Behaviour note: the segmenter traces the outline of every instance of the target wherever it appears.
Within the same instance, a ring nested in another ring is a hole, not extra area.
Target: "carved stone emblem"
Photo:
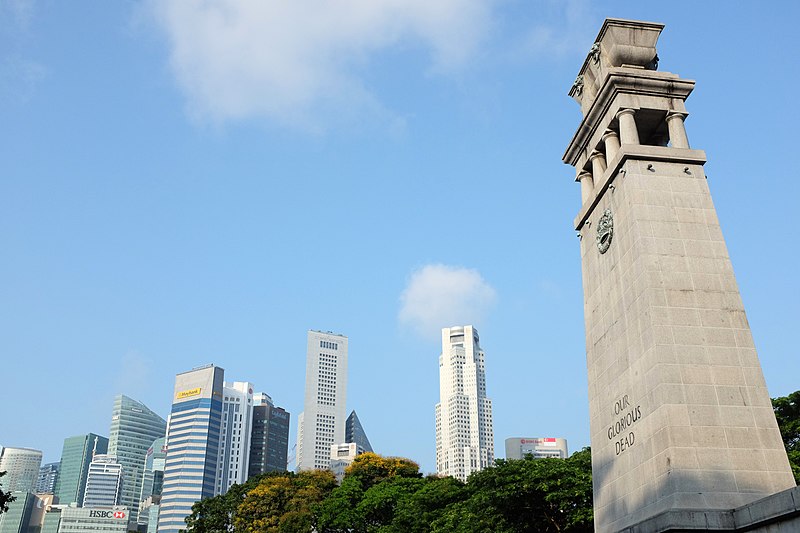
[[[611,210],[607,208],[604,211],[598,222],[596,242],[600,253],[603,254],[609,249],[613,236],[613,219]]]
[[[579,98],[583,92],[584,83],[584,79],[583,75],[578,75],[571,89],[574,90],[574,95]]]
[[[592,46],[589,52],[589,56],[595,65],[599,64],[601,51],[600,50],[600,42],[595,42]]]

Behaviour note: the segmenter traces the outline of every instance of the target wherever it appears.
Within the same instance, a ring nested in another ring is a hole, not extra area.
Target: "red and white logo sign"
[[[121,511],[116,511],[113,513],[113,517],[118,519],[125,518],[125,512]]]

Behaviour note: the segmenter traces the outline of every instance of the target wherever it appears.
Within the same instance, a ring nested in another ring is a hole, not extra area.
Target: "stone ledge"
[[[583,206],[574,221],[575,229],[579,231],[594,209],[609,186],[617,176],[622,165],[629,159],[694,164],[704,165],[707,160],[704,150],[698,150],[646,145],[622,145],[618,152],[608,165],[600,180],[596,182],[591,197]]]
[[[697,509],[669,510],[622,529],[617,533],[681,533],[697,531],[711,531],[735,533],[755,532],[791,532],[800,531],[800,487],[795,487],[769,496],[732,510],[703,510]]]

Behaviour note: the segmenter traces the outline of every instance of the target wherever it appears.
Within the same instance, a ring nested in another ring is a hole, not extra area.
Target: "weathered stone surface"
[[[704,173],[705,154],[699,150],[668,145],[666,135],[680,133],[680,144],[689,145],[683,130],[684,102],[695,83],[672,74],[656,72],[641,64],[654,48],[661,25],[607,19],[595,48],[582,69],[583,89],[569,93],[581,102],[584,118],[564,157],[580,173],[592,172],[593,184],[574,223],[581,237],[596,527],[599,532],[734,528],[733,509],[794,486],[730,261]],[[604,253],[597,232],[606,211],[613,217],[613,240]],[[631,65],[619,61],[622,56],[639,58]],[[618,51],[614,58],[603,58],[612,48]],[[614,143],[607,153],[604,143],[610,138]]]

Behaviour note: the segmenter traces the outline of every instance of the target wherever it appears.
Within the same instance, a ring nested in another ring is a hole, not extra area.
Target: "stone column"
[[[591,162],[592,166],[592,170],[593,180],[596,184],[600,181],[607,167],[606,162],[605,155],[601,152],[596,150],[591,153],[589,158]]]
[[[684,121],[686,114],[678,112],[668,112],[666,119],[668,127],[670,140],[673,148],[690,148],[685,128]]]
[[[592,192],[594,188],[594,181],[591,172],[583,170],[579,173],[578,178],[581,186],[581,190],[582,206],[590,199]]]
[[[640,144],[638,132],[634,117],[635,113],[634,109],[625,108],[619,110],[616,115],[619,122],[621,144],[631,144],[636,145]]]
[[[602,137],[602,139],[605,145],[606,153],[606,162],[610,161],[614,158],[620,147],[620,141],[618,136],[616,132],[612,130],[608,130]]]

